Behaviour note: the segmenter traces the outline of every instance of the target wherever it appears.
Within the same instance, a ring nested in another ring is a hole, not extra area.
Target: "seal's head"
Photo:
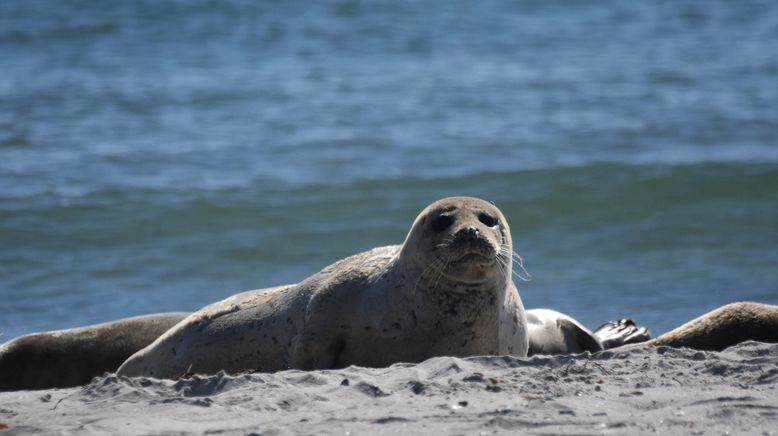
[[[512,254],[512,244],[509,227],[506,220],[498,208],[491,203],[477,198],[467,197],[452,197],[436,201],[425,209],[416,219],[404,243],[400,256],[406,262],[412,262],[421,273],[421,280],[434,283],[444,279],[449,283],[456,283],[471,287],[481,285],[494,286],[502,286],[511,278]]]

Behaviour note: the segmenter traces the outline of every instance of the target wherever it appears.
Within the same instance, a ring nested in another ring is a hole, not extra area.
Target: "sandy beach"
[[[573,356],[537,357],[527,359],[499,356],[461,358],[439,357],[417,364],[397,364],[387,368],[351,368],[323,371],[287,371],[271,374],[197,376],[176,381],[104,376],[81,388],[0,393],[0,422],[6,427],[2,434],[177,434],[181,433],[204,434],[464,434],[752,434],[769,435],[778,433],[778,345],[747,342],[717,353],[659,347]]]

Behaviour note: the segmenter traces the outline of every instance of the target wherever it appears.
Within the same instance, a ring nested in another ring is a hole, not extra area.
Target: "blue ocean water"
[[[144,0],[111,2],[25,0],[0,3],[0,342],[28,332],[76,326],[151,312],[195,309],[239,291],[298,281],[343,256],[380,245],[401,243],[417,213],[433,200],[451,195],[473,195],[496,201],[511,223],[515,245],[533,279],[518,283],[526,307],[555,307],[591,326],[628,315],[658,334],[721,304],[743,299],[778,304],[778,3],[767,1],[544,2],[538,1],[289,1],[281,2]]]

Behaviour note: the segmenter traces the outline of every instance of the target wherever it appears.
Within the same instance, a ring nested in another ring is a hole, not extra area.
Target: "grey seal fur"
[[[643,344],[655,346],[685,347],[702,350],[720,351],[728,347],[747,340],[752,340],[771,343],[778,343],[778,306],[751,302],[736,302],[724,306],[707,313]]]
[[[140,316],[94,325],[72,329],[30,334],[16,338],[0,346],[0,391],[63,388],[87,384],[93,377],[109,372],[114,372],[132,354],[151,343],[167,330],[188,315],[188,313],[163,313],[152,315]]]
[[[175,378],[191,373],[274,371],[292,368],[305,370],[337,368],[353,365],[380,367],[399,362],[419,362],[435,356],[460,356],[504,354],[526,356],[528,348],[527,329],[523,305],[512,279],[512,240],[506,219],[497,207],[483,200],[469,197],[451,197],[432,203],[418,215],[402,245],[376,248],[339,261],[297,284],[238,294],[196,312],[128,359],[118,370],[118,375]]]

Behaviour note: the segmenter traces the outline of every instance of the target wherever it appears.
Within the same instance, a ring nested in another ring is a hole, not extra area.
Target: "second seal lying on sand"
[[[321,369],[355,365],[379,367],[398,362],[419,362],[434,356],[462,356],[504,354],[526,357],[528,348],[527,328],[524,308],[512,278],[512,240],[506,219],[494,205],[476,198],[454,197],[434,202],[417,217],[403,245],[377,248],[339,261],[298,284],[238,294],[194,313],[126,361],[118,370],[119,375],[173,378],[189,373],[235,372],[244,370]]]

